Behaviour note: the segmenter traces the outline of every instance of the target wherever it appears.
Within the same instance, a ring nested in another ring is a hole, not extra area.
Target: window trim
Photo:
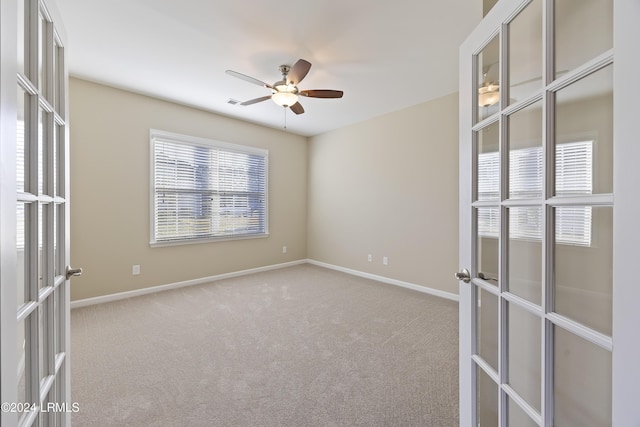
[[[237,144],[199,137],[170,132],[151,128],[149,134],[149,156],[150,160],[149,183],[149,216],[150,222],[149,229],[150,233],[149,242],[151,247],[175,246],[247,239],[265,238],[269,237],[269,199],[268,195],[269,185],[269,150],[261,148]],[[210,147],[238,153],[258,155],[265,158],[264,222],[264,232],[257,233],[198,238],[180,239],[168,241],[155,241],[155,228],[156,224],[155,217],[155,144],[159,140],[176,144],[191,146],[197,145]]]

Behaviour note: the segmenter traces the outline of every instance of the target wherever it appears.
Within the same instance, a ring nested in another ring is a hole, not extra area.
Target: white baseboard
[[[236,277],[283,268],[307,263],[307,260],[301,260],[278,264],[233,272],[218,275],[195,279],[163,285],[154,286],[135,290],[79,300],[71,301],[70,306],[71,309],[115,301],[138,296],[174,289],[207,283],[224,279]]]
[[[224,279],[236,277],[288,267],[307,263],[384,283],[402,287],[425,293],[454,301],[459,301],[459,296],[455,294],[407,282],[376,275],[334,265],[310,259],[304,259],[295,261],[222,274],[218,275],[150,287],[102,296],[72,301],[71,300],[70,307],[72,309],[110,302],[143,295],[174,289],[217,281]]]
[[[310,259],[307,259],[307,263],[338,271],[357,276],[377,281],[384,283],[402,287],[443,298],[459,302],[459,295],[431,288],[424,286],[402,281],[381,276],[355,270],[318,261]]]

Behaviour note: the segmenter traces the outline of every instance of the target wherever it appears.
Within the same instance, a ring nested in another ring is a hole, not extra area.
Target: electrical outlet
[[[368,254],[368,258],[367,256],[368,262],[372,262],[373,258],[372,254]]]
[[[287,246],[283,246],[282,249],[282,253],[285,254],[287,253]]]
[[[133,265],[132,270],[132,275],[139,275],[141,272],[140,265]]]
[[[382,260],[383,261],[383,265],[387,265],[389,264],[389,260],[387,256],[384,256]]]

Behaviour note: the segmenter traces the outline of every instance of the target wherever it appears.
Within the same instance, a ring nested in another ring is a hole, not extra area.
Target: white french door
[[[1,343],[0,370],[2,411],[0,417],[2,426],[70,426],[70,414],[80,409],[70,403],[69,346],[69,277],[75,272],[69,271],[68,136],[67,77],[65,54],[66,44],[60,21],[52,0],[1,0],[1,23],[1,145],[0,158],[2,169],[0,188],[1,274],[0,335]]]
[[[640,249],[640,191],[638,112],[640,63],[636,44],[640,38],[640,3],[636,0],[500,0],[460,48],[460,272],[456,275],[460,281],[460,426],[573,427],[640,426],[640,405],[633,401],[638,397],[640,349],[640,292],[633,272]]]

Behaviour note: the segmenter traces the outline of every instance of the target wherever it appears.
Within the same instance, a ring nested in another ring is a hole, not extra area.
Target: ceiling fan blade
[[[241,73],[231,70],[226,70],[226,73],[231,76],[241,79],[254,84],[268,88],[272,88],[272,86],[271,85],[259,80]]]
[[[303,96],[309,97],[320,98],[341,98],[344,92],[337,90],[302,90],[299,94]]]
[[[265,96],[257,98],[242,102],[238,105],[246,106],[261,102],[266,100],[271,99],[271,95],[267,95],[269,96]]]
[[[308,72],[311,67],[311,63],[303,59],[299,59],[294,65],[289,72],[287,76],[287,84],[297,85],[304,79]]]
[[[304,109],[300,103],[298,102],[297,102],[291,106],[290,107],[290,108],[294,113],[299,115],[300,114],[304,113]]]

